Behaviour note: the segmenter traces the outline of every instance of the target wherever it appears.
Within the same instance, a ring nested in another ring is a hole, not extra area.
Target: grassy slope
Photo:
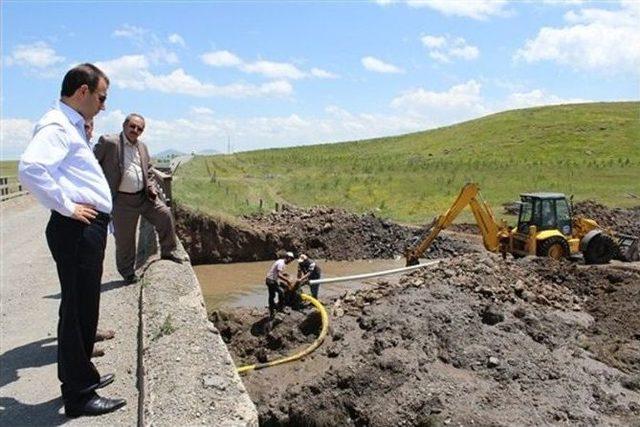
[[[16,177],[18,168],[18,160],[2,160],[0,163],[0,176],[5,177]]]
[[[209,213],[238,214],[256,210],[260,197],[270,209],[276,201],[306,206],[320,204],[345,207],[356,211],[377,210],[380,215],[403,221],[420,223],[447,209],[463,184],[469,181],[479,182],[486,199],[494,206],[518,199],[518,193],[532,191],[557,191],[575,195],[577,200],[592,198],[609,205],[622,206],[638,205],[640,201],[629,197],[628,193],[640,195],[640,102],[599,103],[546,107],[509,111],[439,129],[400,136],[353,142],[256,151],[226,156],[197,157],[178,171],[175,181],[174,197],[181,202]]]

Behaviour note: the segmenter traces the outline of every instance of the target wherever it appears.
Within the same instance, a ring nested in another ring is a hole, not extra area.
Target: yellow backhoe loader
[[[563,193],[525,193],[520,195],[518,225],[512,228],[503,220],[497,222],[489,205],[482,199],[478,184],[469,182],[462,189],[459,195],[447,212],[436,219],[425,236],[416,246],[409,248],[405,254],[407,265],[415,265],[441,231],[450,225],[465,207],[469,206],[475,218],[482,235],[485,248],[491,252],[502,253],[505,258],[508,252],[517,258],[529,255],[546,256],[558,259],[581,253],[588,264],[607,264],[613,257],[626,261],[638,260],[638,241],[635,237],[614,233],[610,230],[602,228],[592,219],[572,215],[571,206]]]

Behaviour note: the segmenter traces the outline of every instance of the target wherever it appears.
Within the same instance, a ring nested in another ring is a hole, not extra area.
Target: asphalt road
[[[57,347],[56,334],[60,290],[54,262],[47,247],[44,232],[50,213],[37,203],[31,195],[5,201],[0,204],[0,401],[0,426],[27,425],[136,425],[138,418],[138,392],[136,384],[139,285],[126,286],[116,272],[113,236],[109,236],[102,283],[100,329],[115,329],[116,337],[112,340],[97,344],[107,352],[104,357],[93,359],[101,374],[116,373],[115,382],[99,392],[103,396],[127,398],[127,406],[111,414],[98,417],[85,417],[71,420],[64,416],[57,374],[56,351]]]

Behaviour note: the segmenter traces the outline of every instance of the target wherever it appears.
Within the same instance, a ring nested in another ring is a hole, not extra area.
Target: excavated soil
[[[286,250],[306,254],[315,259],[344,260],[386,258],[391,258],[403,255],[407,246],[414,244],[424,232],[424,228],[403,226],[378,217],[371,213],[360,215],[339,209],[320,206],[307,209],[288,207],[281,211],[248,216],[234,223],[204,215],[182,206],[177,206],[173,208],[176,221],[176,231],[194,265],[202,264],[275,260],[279,251]],[[480,249],[463,239],[454,239],[443,233],[433,243],[426,254],[425,258],[437,258],[456,255]]]
[[[609,208],[592,200],[586,200],[576,203],[574,206],[575,213],[590,218],[595,219],[599,225],[606,227],[621,233],[631,235],[640,238],[640,205],[630,209],[616,208]]]
[[[584,425],[629,425],[640,417],[640,272],[589,267],[546,259],[503,260],[492,254],[467,254],[450,260],[434,268],[425,268],[394,280],[378,280],[374,289],[346,293],[333,301],[325,301],[330,315],[330,333],[321,347],[304,360],[246,374],[243,380],[259,411],[261,425],[320,426],[351,425],[391,426],[404,425],[534,425],[566,423]],[[315,339],[319,327],[319,317],[311,308],[280,314],[270,327],[262,309],[240,309],[230,313],[214,313],[212,317],[239,365],[273,360],[303,348]]]
[[[586,266],[581,263],[530,257],[516,261],[478,250],[464,235],[447,234],[430,256],[445,259],[435,267],[427,267],[394,279],[377,279],[361,291],[348,291],[336,299],[322,298],[329,312],[330,330],[322,346],[303,360],[245,374],[244,382],[259,411],[261,425],[285,426],[514,425],[570,424],[575,425],[637,425],[640,418],[640,263],[615,263],[605,266]],[[315,339],[320,328],[320,317],[310,306],[298,311],[287,308],[269,323],[266,309],[248,308],[212,313],[212,318],[229,347],[238,365],[271,361],[303,349]],[[589,201],[578,205],[581,213],[607,226],[638,235],[640,209],[612,210]],[[332,222],[296,211],[289,220],[279,214],[248,220],[254,228],[286,234],[287,221],[293,221],[293,230],[314,223],[308,234],[326,237],[325,224]],[[379,239],[390,247],[377,253],[397,253],[401,236],[391,232]],[[311,247],[302,235],[301,246],[313,256],[326,255],[330,244]],[[412,230],[407,239],[413,239],[420,231]],[[385,230],[398,230],[390,223]],[[362,216],[351,217],[356,224]]]

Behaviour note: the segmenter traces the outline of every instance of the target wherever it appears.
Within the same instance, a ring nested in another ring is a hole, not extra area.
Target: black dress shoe
[[[138,282],[139,282],[140,278],[135,274],[134,274],[127,276],[125,279],[126,284],[134,284]]]
[[[82,416],[96,416],[112,412],[126,405],[126,400],[122,399],[111,399],[99,396],[95,393],[91,393],[90,395],[74,404],[65,405],[65,414],[67,417],[74,418]]]
[[[115,377],[115,374],[111,373],[112,374],[108,374],[101,376],[99,382],[79,391],[79,394],[86,394],[91,392],[97,389],[103,388],[110,384],[114,381]]]

